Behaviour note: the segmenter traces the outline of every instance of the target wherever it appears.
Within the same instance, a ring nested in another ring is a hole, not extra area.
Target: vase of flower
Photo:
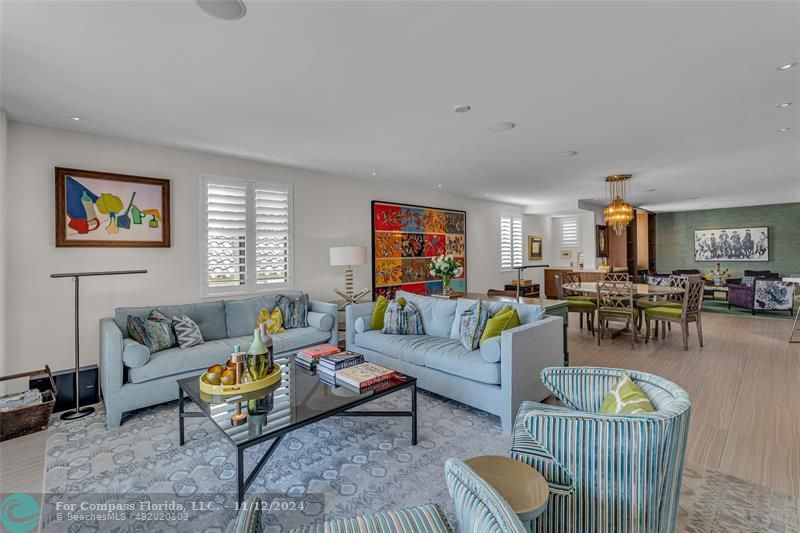
[[[429,265],[430,276],[439,277],[442,281],[442,292],[446,295],[450,295],[452,291],[451,286],[451,282],[453,278],[461,276],[463,272],[463,265],[457,261],[453,255],[441,255],[432,259]]]
[[[247,369],[253,382],[263,379],[272,371],[273,365],[272,340],[270,336],[266,336],[266,339],[262,339],[260,328],[255,328],[253,340],[247,352]]]

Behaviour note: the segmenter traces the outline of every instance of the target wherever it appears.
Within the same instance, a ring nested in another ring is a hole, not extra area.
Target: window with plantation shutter
[[[256,181],[214,176],[203,176],[201,245],[203,250],[204,295],[247,293],[291,286],[292,258],[291,235],[291,190],[289,186],[268,184]]]
[[[500,223],[500,261],[501,271],[508,271],[515,267],[522,266],[523,260],[522,217],[512,216],[501,216]]]
[[[578,247],[580,238],[579,231],[578,219],[573,217],[560,218],[561,238],[561,247]]]

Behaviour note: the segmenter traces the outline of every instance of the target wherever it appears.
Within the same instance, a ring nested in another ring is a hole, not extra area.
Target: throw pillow
[[[139,317],[129,315],[127,321],[127,327],[130,337],[139,343],[147,347],[151,354],[160,351],[176,346],[175,336],[172,327],[171,321],[168,319],[145,320]]]
[[[631,379],[627,373],[623,373],[602,401],[599,412],[607,414],[643,414],[655,410],[648,397]]]
[[[749,287],[753,287],[755,278],[754,276],[744,276],[741,280],[741,285]]]
[[[419,310],[412,302],[404,303],[398,299],[389,302],[384,316],[382,332],[385,334],[410,335],[425,335]]]
[[[275,300],[275,307],[280,308],[283,318],[283,328],[288,329],[303,327],[308,327],[307,315],[308,311],[308,294],[296,295],[285,295],[279,294]]]
[[[384,316],[390,301],[384,296],[379,296],[375,303],[376,303],[373,313],[369,330],[382,330],[384,326]],[[406,304],[405,298],[401,297],[397,299],[397,301],[402,309]]]
[[[183,349],[205,343],[203,337],[198,325],[189,317],[185,315],[172,317],[172,325],[175,333],[178,346]]]
[[[480,338],[480,345],[486,340],[493,337],[500,336],[503,331],[517,327],[521,324],[517,310],[506,306],[499,312],[488,320],[483,333]]]
[[[269,334],[273,334],[285,332],[285,328],[283,326],[283,318],[281,310],[279,307],[275,307],[271,313],[267,309],[262,308],[258,315],[256,328],[260,328],[263,323],[265,325],[265,329],[264,333]]]
[[[488,312],[482,305],[480,300],[479,300],[461,314],[460,341],[464,347],[472,351],[478,349],[480,339],[485,329],[489,317]]]

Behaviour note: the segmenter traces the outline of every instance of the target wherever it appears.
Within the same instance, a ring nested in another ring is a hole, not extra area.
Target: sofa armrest
[[[351,349],[351,347],[354,343],[355,332],[355,322],[358,317],[371,317],[375,307],[375,302],[366,302],[368,303],[352,304],[347,306],[345,311],[346,331],[346,345],[347,349]]]
[[[522,402],[526,400],[542,400],[551,394],[538,377],[544,368],[563,364],[563,321],[561,317],[545,316],[543,319],[505,331],[501,334],[501,382],[504,399],[504,407],[501,421],[505,432],[510,432],[513,418]]]
[[[121,390],[123,383],[123,363],[122,359],[123,349],[123,338],[121,330],[118,328],[113,318],[104,318],[100,320],[100,343],[99,364],[100,382],[102,393],[106,397]]]
[[[329,342],[334,345],[338,345],[338,308],[336,304],[313,300],[309,300],[309,310],[316,313],[326,314],[332,316],[333,320],[332,327],[330,328],[331,336]]]

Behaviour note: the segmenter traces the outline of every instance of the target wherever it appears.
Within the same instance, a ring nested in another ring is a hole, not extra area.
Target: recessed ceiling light
[[[471,110],[471,106],[464,104],[460,104],[462,105],[457,105],[453,107],[453,111],[457,113],[465,113]]]
[[[648,189],[644,192],[654,192],[657,190],[654,188],[649,188],[651,189]]]
[[[783,127],[785,128],[781,128],[777,129],[777,132],[783,133],[787,132],[791,130],[791,128],[787,127]]]
[[[556,156],[560,158],[567,158],[575,156],[580,152],[573,150],[569,150],[562,152],[556,153]]]
[[[512,122],[500,122],[489,126],[489,130],[495,132],[502,132],[510,130],[514,128],[516,124]]]
[[[80,121],[81,119],[80,117],[76,116],[71,116],[70,118],[74,121]]]
[[[796,66],[798,62],[792,62],[777,67],[776,66],[777,70],[784,71],[792,68]]]
[[[484,196],[486,197],[489,197],[489,194],[487,193],[486,192]]]
[[[688,199],[695,200],[701,198],[698,196],[693,196],[695,197],[691,197]]]
[[[242,0],[196,0],[196,2],[201,9],[213,17],[225,20],[238,20],[244,17],[246,13],[246,8]]]
[[[377,175],[377,171],[374,170],[371,172],[372,176],[376,176]]]
[[[437,187],[438,188],[440,189],[443,188],[443,184],[438,184]]]
[[[780,108],[787,108],[791,106],[792,104],[792,102],[786,102],[779,104],[775,107]]]

